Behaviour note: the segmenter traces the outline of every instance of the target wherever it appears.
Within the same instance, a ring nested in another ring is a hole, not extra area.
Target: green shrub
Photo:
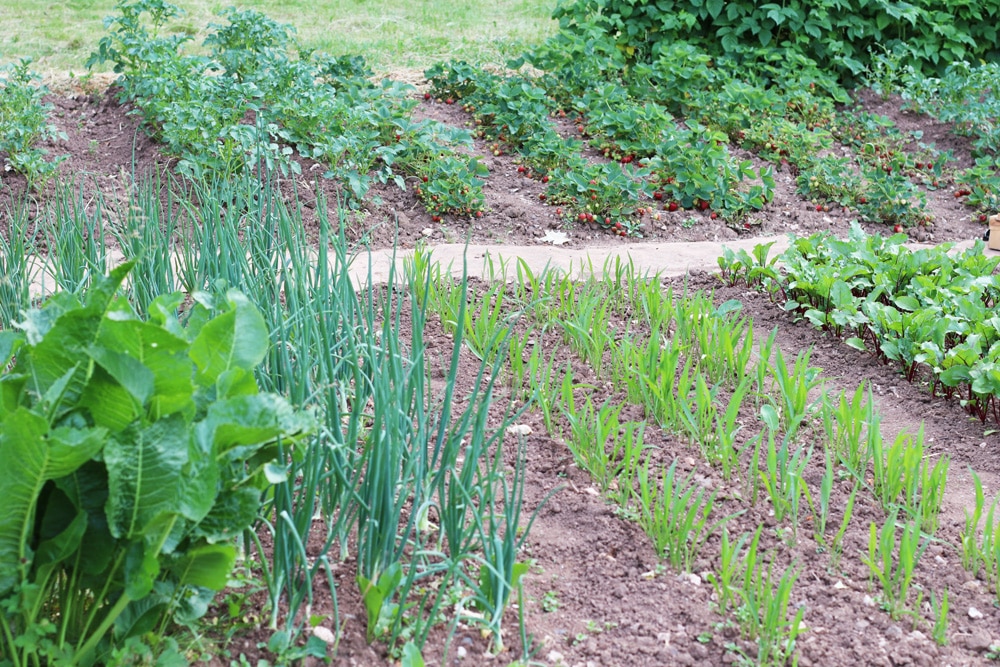
[[[612,36],[620,52],[631,61],[649,62],[661,45],[688,40],[717,56],[732,56],[743,61],[759,48],[809,57],[822,69],[836,72],[847,83],[863,72],[872,49],[879,48],[901,52],[901,63],[926,72],[942,71],[952,61],[982,59],[990,62],[999,60],[997,23],[1000,11],[998,0],[974,3],[939,3],[928,0],[915,0],[911,3],[861,0],[836,0],[773,2],[764,3],[748,0],[576,0],[558,6],[554,14],[564,32],[592,35],[595,31]]]

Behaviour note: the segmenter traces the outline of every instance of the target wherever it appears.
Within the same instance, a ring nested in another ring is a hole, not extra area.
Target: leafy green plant
[[[873,491],[885,510],[897,504],[930,535],[937,529],[937,518],[943,498],[950,458],[942,456],[932,468],[924,456],[922,427],[916,435],[901,433],[887,450],[883,450],[881,438],[875,439],[872,453],[873,465]]]
[[[765,467],[759,474],[761,482],[769,497],[776,520],[781,521],[787,516],[791,518],[796,536],[802,495],[808,495],[808,489],[803,478],[803,472],[813,452],[803,446],[793,447],[793,439],[786,433],[779,447],[776,443],[775,433],[778,425],[778,415],[769,404],[761,407],[761,417],[767,427],[767,445],[764,451]]]
[[[926,206],[926,196],[908,178],[896,171],[881,166],[863,170],[865,185],[864,189],[855,200],[855,204],[860,214],[869,221],[909,227],[923,222],[927,219]]]
[[[923,540],[919,521],[910,521],[903,525],[897,544],[898,510],[894,508],[887,517],[882,527],[878,528],[874,522],[870,524],[870,532],[867,556],[862,556],[863,562],[869,567],[871,580],[876,583],[881,593],[884,604],[893,618],[899,618],[906,609],[908,594],[912,583],[916,565],[930,541]]]
[[[63,292],[27,315],[20,332],[1,333],[4,364],[14,364],[4,375],[0,455],[7,473],[0,482],[7,505],[0,527],[0,656],[18,665],[45,661],[100,661],[126,641],[161,628],[173,618],[193,620],[204,613],[215,591],[224,587],[237,554],[231,540],[251,524],[260,506],[262,491],[279,472],[273,465],[279,441],[289,443],[314,427],[311,417],[297,413],[279,396],[259,393],[252,373],[268,352],[268,332],[260,314],[239,292],[217,299],[199,293],[185,328],[174,314],[183,297],[173,293],[152,302],[148,321],[142,320],[115,294],[133,266],[128,262],[93,284],[84,301]]]
[[[756,640],[758,646],[757,663],[765,665],[784,665],[794,654],[796,639],[801,632],[804,608],[798,608],[792,617],[788,616],[792,589],[799,573],[791,566],[783,572],[780,579],[775,584],[772,573],[775,563],[770,559],[766,565],[759,555],[760,530],[757,530],[745,551],[739,567],[742,574],[742,586],[736,590],[740,602],[733,612],[744,638]]]
[[[800,172],[796,178],[797,192],[813,200],[830,201],[845,206],[853,204],[861,196],[862,182],[859,175],[854,169],[850,158],[828,155],[814,158]]]
[[[931,595],[931,606],[933,613],[933,618],[932,637],[939,646],[944,646],[948,644],[948,634],[949,594],[946,588],[939,597],[932,592]]]
[[[415,192],[432,216],[433,221],[440,223],[442,216],[449,214],[469,216],[482,216],[485,200],[482,190],[483,180],[489,173],[485,165],[476,158],[460,158],[452,156],[442,156],[432,160],[424,167],[420,169],[422,183],[416,187]]]
[[[807,350],[799,353],[796,357],[794,365],[790,372],[787,366],[782,352],[776,348],[773,357],[772,376],[774,384],[780,393],[779,414],[780,424],[789,434],[793,434],[801,422],[806,419],[820,399],[810,400],[810,393],[819,388],[822,382],[819,369],[809,365],[811,351]]]
[[[739,557],[751,534],[747,533],[742,534],[736,541],[732,541],[726,528],[723,528],[720,541],[719,567],[714,571],[709,573],[707,579],[713,585],[717,598],[716,603],[720,614],[725,616],[732,611],[732,604],[739,599],[739,589],[737,585],[741,572],[740,568],[743,562]],[[758,540],[759,528],[753,536]]]
[[[983,25],[1000,14],[1000,7],[994,2],[959,8],[954,12],[939,12],[939,6],[927,0],[900,5],[825,1],[808,5],[796,3],[779,5],[750,2],[699,2],[691,0],[637,6],[625,0],[577,0],[560,5],[554,13],[563,33],[607,40],[628,62],[649,62],[664,46],[679,42],[694,44],[718,60],[731,59],[744,63],[759,61],[772,65],[774,82],[787,83],[778,76],[787,69],[800,68],[818,72],[821,84],[835,88],[828,72],[848,84],[865,74],[865,64],[876,47],[897,55],[899,65],[930,74],[956,60],[997,59],[990,49],[996,35]]]
[[[12,169],[26,177],[29,188],[38,187],[50,177],[64,157],[46,161],[47,150],[36,146],[42,140],[68,139],[66,135],[47,120],[53,106],[43,101],[44,96],[48,94],[48,88],[38,83],[39,77],[30,70],[30,60],[26,59],[16,64],[9,64],[0,69],[0,153],[4,154]]]
[[[650,476],[649,460],[638,472],[637,494],[635,500],[638,504],[639,524],[652,540],[656,551],[676,569],[689,572],[706,540],[732,517],[724,517],[712,523],[708,523],[714,506],[715,493],[706,496],[706,491],[692,482],[690,476],[686,479],[678,479],[676,471],[676,461],[663,471],[660,480]]]

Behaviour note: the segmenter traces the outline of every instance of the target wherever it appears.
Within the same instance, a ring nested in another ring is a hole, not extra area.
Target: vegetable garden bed
[[[848,96],[835,76],[806,62],[744,53],[753,75],[703,45],[675,44],[640,64],[626,45],[585,39],[569,28],[525,56],[534,69],[495,70],[457,61],[434,65],[419,89],[375,79],[360,58],[330,58],[297,47],[288,29],[254,12],[229,11],[209,32],[207,56],[186,55],[181,36],[158,33],[172,10],[161,2],[122,3],[94,57],[122,73],[118,86],[43,98],[23,66],[6,74],[7,105],[51,112],[30,147],[2,134],[10,167],[0,186],[0,347],[4,354],[0,459],[37,477],[5,481],[19,524],[0,533],[1,552],[18,557],[0,568],[0,665],[248,663],[637,665],[694,664],[984,664],[1000,656],[1000,480],[995,258],[980,245],[957,258],[932,248],[909,254],[902,241],[966,241],[980,236],[1000,197],[992,93],[979,95],[984,71],[952,66],[932,75],[884,56],[872,58],[868,88]],[[720,271],[666,279],[619,258],[589,269],[590,277],[535,267],[506,250],[512,244],[588,249],[649,241],[744,240],[787,232],[799,237],[777,266],[766,248],[719,257]],[[109,441],[77,462],[86,479],[111,479],[112,496],[32,464],[13,444],[28,412],[46,446],[59,454],[72,428]],[[435,242],[492,243],[480,280],[458,280],[434,258]],[[185,359],[192,405],[172,410],[168,378],[143,332],[154,329]],[[180,426],[200,434],[173,460],[145,441],[155,464],[127,455],[130,433]],[[348,263],[371,248],[413,250],[388,282],[359,279]],[[176,509],[124,473],[148,468],[180,489]],[[214,488],[227,527],[195,497],[187,477]],[[119,555],[86,567],[84,534]],[[199,449],[229,446],[223,471],[209,474]],[[267,429],[231,406],[260,400]],[[39,270],[59,296],[40,312]],[[136,263],[102,282],[119,255]],[[127,328],[139,342],[112,350]]]

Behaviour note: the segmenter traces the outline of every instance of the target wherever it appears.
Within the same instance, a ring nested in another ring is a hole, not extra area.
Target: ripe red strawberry
[[[663,196],[663,192],[657,191],[653,193],[653,198],[656,200],[662,200]]]
[[[671,201],[668,205],[668,211],[673,212],[678,210],[678,203],[675,201]]]

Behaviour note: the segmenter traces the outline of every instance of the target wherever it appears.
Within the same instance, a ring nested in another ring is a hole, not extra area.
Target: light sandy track
[[[677,277],[696,270],[711,272],[719,271],[718,258],[722,256],[724,248],[750,251],[758,244],[775,242],[768,255],[773,257],[789,247],[788,236],[760,237],[723,243],[719,242],[676,242],[635,243],[601,247],[567,248],[550,246],[478,245],[450,244],[427,246],[433,260],[450,269],[454,275],[461,276],[463,269],[463,258],[466,262],[469,277],[483,277],[489,256],[498,270],[502,259],[509,271],[515,271],[516,260],[523,260],[531,271],[537,273],[547,266],[583,275],[593,272],[600,273],[603,266],[617,257],[626,260],[631,259],[641,272],[659,273],[664,277]],[[414,255],[412,250],[375,250],[355,255],[350,269],[356,283],[362,284],[367,280],[369,269],[374,283],[386,283],[394,261],[396,276],[401,276],[403,263]],[[972,240],[955,244],[955,250],[960,251],[973,246]],[[932,246],[913,243],[906,246],[912,249]]]
[[[469,277],[480,278],[488,273],[488,259],[492,260],[494,271],[499,272],[502,266],[506,268],[508,278],[514,278],[518,259],[522,260],[534,274],[548,267],[565,271],[584,277],[593,273],[600,275],[605,264],[618,258],[632,261],[639,271],[669,277],[682,276],[691,271],[718,272],[718,259],[726,248],[750,251],[758,244],[774,242],[768,257],[778,255],[789,247],[788,236],[772,237],[758,237],[728,242],[657,242],[571,248],[540,245],[480,245],[446,244],[425,246],[425,251],[430,252],[432,260],[447,268],[456,276],[462,276],[464,262]],[[414,250],[379,249],[355,252],[351,259],[349,272],[357,286],[366,285],[370,275],[373,284],[385,284],[394,270],[397,283],[403,280],[405,262],[413,258]],[[57,284],[44,258],[36,257],[29,267],[32,278],[31,296],[36,299],[51,293]],[[118,249],[108,249],[107,264],[110,269],[125,260]],[[960,251],[972,246],[972,240],[955,244],[955,250]],[[914,243],[905,245],[912,249],[932,246]],[[179,273],[180,263],[175,261],[175,270]]]

